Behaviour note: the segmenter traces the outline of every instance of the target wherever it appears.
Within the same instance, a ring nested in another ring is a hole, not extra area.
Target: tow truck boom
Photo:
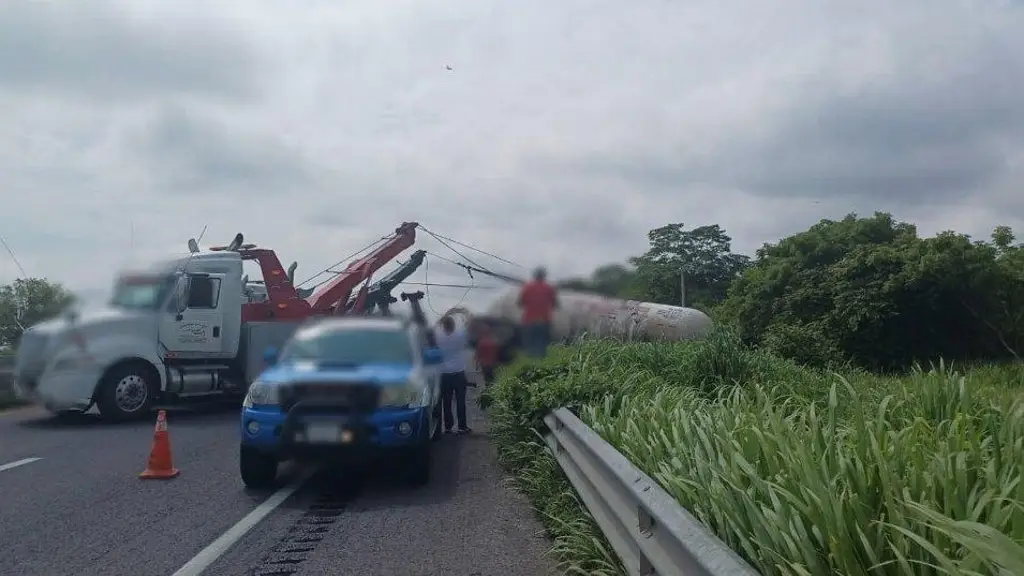
[[[365,308],[366,313],[372,312],[375,307],[380,309],[386,315],[391,304],[398,301],[391,295],[392,291],[416,271],[422,264],[426,256],[426,250],[418,250],[411,254],[409,259],[383,278],[370,285],[366,293]],[[346,311],[360,312],[355,309],[356,299],[351,298],[346,307]]]
[[[314,314],[343,314],[355,287],[367,280],[386,263],[396,257],[415,243],[415,231],[418,226],[418,222],[405,222],[395,230],[394,235],[366,256],[348,266],[343,272],[305,300]],[[362,287],[354,305],[356,312],[365,304],[366,286]]]

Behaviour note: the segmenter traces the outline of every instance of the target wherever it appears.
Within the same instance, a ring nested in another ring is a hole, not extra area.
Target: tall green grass
[[[555,542],[554,550],[567,573],[622,574],[614,556],[538,438],[544,413],[557,406],[573,406],[580,417],[663,487],[717,535],[765,575],[888,574],[1024,574],[1024,485],[1021,481],[1024,452],[1024,404],[1019,389],[1024,383],[1024,368],[986,366],[964,372],[941,364],[896,379],[859,373],[823,374],[743,347],[727,333],[720,332],[699,343],[621,345],[597,341],[556,349],[547,361],[510,365],[486,394],[499,456],[537,507]]]

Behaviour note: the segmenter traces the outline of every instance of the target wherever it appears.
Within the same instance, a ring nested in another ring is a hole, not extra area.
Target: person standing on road
[[[452,433],[457,415],[459,435],[471,432],[467,422],[466,394],[468,382],[465,371],[469,344],[467,335],[464,329],[457,329],[454,318],[446,314],[441,320],[441,331],[435,331],[437,346],[442,351],[443,361],[441,371],[442,411],[445,433]],[[455,403],[455,416],[452,405],[453,399]]]
[[[480,369],[485,386],[489,386],[493,382],[499,357],[499,347],[497,341],[486,324],[481,324],[478,329],[476,341],[476,359]]]
[[[554,311],[558,305],[556,290],[546,280],[546,271],[542,266],[534,270],[533,279],[522,287],[517,302],[518,306],[523,309],[522,322],[522,332],[523,348],[528,356],[537,358],[544,357],[551,342],[551,327]]]

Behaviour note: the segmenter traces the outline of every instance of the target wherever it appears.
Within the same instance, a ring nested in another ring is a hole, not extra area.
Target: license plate
[[[311,443],[349,443],[353,440],[353,435],[351,431],[347,430],[336,424],[309,424],[306,430],[307,440]]]

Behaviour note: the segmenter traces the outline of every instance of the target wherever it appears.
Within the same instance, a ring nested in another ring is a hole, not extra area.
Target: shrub
[[[703,342],[617,345],[607,342],[588,342],[555,350],[546,361],[519,363],[505,370],[490,391],[492,431],[501,458],[536,506],[555,541],[554,550],[565,566],[602,574],[619,570],[590,518],[538,438],[544,413],[559,406],[574,406],[578,415],[764,574],[1024,574],[1024,485],[1021,481],[1024,452],[1024,403],[1019,396],[1024,367],[983,367],[965,374],[941,363],[899,379],[849,372],[842,376],[809,369],[762,351],[749,351],[727,332],[717,332]]]
[[[780,357],[791,359],[802,365],[829,368],[834,368],[837,360],[844,356],[835,342],[828,336],[827,332],[820,323],[796,324],[775,323],[770,326],[766,332],[762,345],[764,350]]]

